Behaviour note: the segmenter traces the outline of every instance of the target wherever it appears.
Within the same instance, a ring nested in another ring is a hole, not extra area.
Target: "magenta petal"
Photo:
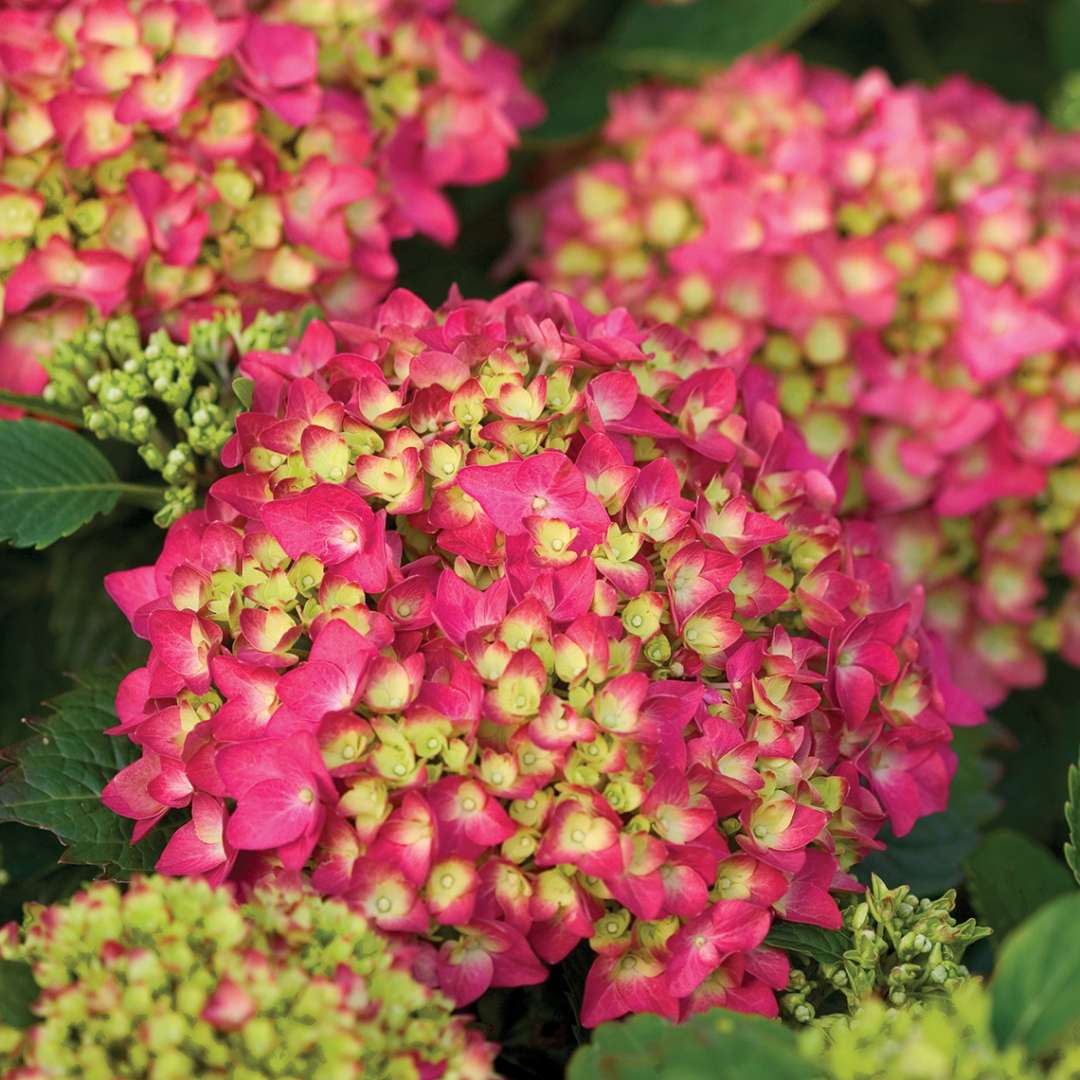
[[[302,836],[312,824],[321,808],[311,788],[305,789],[294,781],[271,779],[256,784],[243,795],[227,826],[226,835],[230,844],[240,850],[265,850],[288,844]],[[304,790],[311,792],[312,801],[304,801]]]
[[[173,834],[156,863],[156,869],[160,873],[172,876],[189,876],[209,872],[225,861],[225,853],[222,844],[208,844],[198,838],[194,821],[182,826]]]

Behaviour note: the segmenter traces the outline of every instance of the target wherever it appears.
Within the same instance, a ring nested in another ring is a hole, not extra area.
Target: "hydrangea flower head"
[[[107,785],[105,803],[135,821],[136,840],[172,809],[183,813],[157,868],[250,884],[304,874],[322,893],[342,898],[381,929],[425,944],[442,988],[463,1005],[492,987],[532,984],[585,939],[595,954],[581,1015],[588,1025],[634,1010],[680,1017],[718,1003],[773,1014],[789,969],[784,955],[762,945],[774,917],[838,927],[841,916],[831,891],[856,887],[847,874],[888,818],[897,834],[944,805],[954,765],[949,725],[957,700],[910,605],[897,602],[870,528],[836,519],[832,481],[812,466],[753,371],[718,360],[669,327],[645,334],[622,309],[597,317],[569,298],[525,283],[491,302],[451,298],[438,312],[397,290],[365,325],[312,323],[293,352],[249,352],[238,370],[253,383],[252,410],[239,415],[207,506],[174,524],[156,565],[109,575],[106,586],[151,648],[149,662],[121,684],[115,734],[138,743],[143,755]]]
[[[356,317],[385,295],[396,272],[390,241],[421,232],[445,244],[453,241],[458,223],[443,190],[450,184],[482,184],[504,173],[519,127],[538,121],[541,107],[519,81],[516,62],[445,5],[409,0],[244,3],[201,0],[73,0],[6,11],[0,33],[0,76],[5,85],[4,156],[0,169],[0,282],[3,286],[0,385],[36,394],[46,381],[36,359],[85,311],[130,313],[154,323],[163,312],[224,297],[245,307],[294,308],[315,298],[329,310]]]
[[[908,583],[928,589],[927,624],[949,641],[959,681],[990,705],[1010,688],[1038,684],[1044,676],[1040,645],[1080,663],[1080,605],[1075,594],[1048,620],[1041,572],[1048,567],[1075,578],[1078,499],[1073,464],[1080,449],[1079,309],[1069,278],[1077,258],[1075,178],[1080,142],[1045,128],[1032,108],[1008,104],[987,90],[955,77],[932,89],[894,85],[878,70],[855,79],[780,56],[746,59],[694,88],[640,88],[615,97],[601,158],[560,179],[521,215],[524,246],[535,253],[530,269],[547,285],[575,293],[595,312],[626,305],[637,317],[676,323],[730,362],[749,357],[765,373],[814,456],[847,465],[846,505],[879,519],[888,554]]]
[[[30,1007],[38,1021],[25,1031],[0,1025],[0,1064],[6,1077],[109,1080],[119,1074],[134,1077],[189,1077],[317,1076],[343,1080],[362,1077],[445,1080],[484,1080],[493,1075],[493,1048],[452,1011],[451,1002],[409,975],[406,956],[396,955],[391,942],[343,904],[295,890],[264,890],[246,904],[238,904],[228,889],[213,889],[203,881],[138,878],[124,894],[113,884],[94,884],[65,904],[29,906],[23,925],[9,924],[0,939],[0,956],[29,964],[42,993]]]

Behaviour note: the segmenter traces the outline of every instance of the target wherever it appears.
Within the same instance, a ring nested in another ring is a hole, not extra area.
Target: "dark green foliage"
[[[54,833],[65,846],[63,861],[104,867],[109,876],[120,877],[152,869],[168,834],[157,828],[135,847],[130,844],[131,823],[108,810],[100,801],[100,793],[110,778],[138,755],[138,748],[128,740],[113,738],[103,733],[116,722],[113,703],[120,675],[115,670],[87,674],[79,685],[58,697],[53,704],[53,714],[46,720],[33,722],[31,736],[8,751],[13,762],[0,784],[0,820],[34,826]]]

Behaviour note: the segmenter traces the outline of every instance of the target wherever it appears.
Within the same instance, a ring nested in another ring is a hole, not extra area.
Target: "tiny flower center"
[[[454,883],[454,879],[452,875],[447,872],[440,877],[440,884],[442,888],[449,889]]]
[[[392,907],[392,903],[390,899],[384,896],[377,898],[376,905],[377,911],[384,914],[390,911]]]
[[[585,832],[580,829],[576,829],[571,832],[571,839],[573,843],[580,844],[584,842],[585,838]]]
[[[467,812],[474,812],[477,808],[477,804],[475,799],[468,797],[463,800],[462,805],[463,809]]]
[[[547,499],[542,496],[538,495],[532,499],[532,509],[538,512],[543,510],[547,505]]]
[[[315,796],[313,790],[309,787],[305,786],[299,790],[298,795],[299,802],[309,805],[314,801]]]

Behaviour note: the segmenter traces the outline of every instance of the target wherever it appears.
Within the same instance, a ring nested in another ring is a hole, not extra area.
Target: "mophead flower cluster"
[[[595,312],[622,304],[637,316],[676,323],[730,360],[749,357],[772,377],[784,413],[795,420],[811,451],[827,461],[847,458],[847,507],[870,509],[906,584],[928,587],[927,623],[950,641],[959,682],[992,704],[1013,687],[1036,685],[1043,679],[1042,647],[1080,663],[1080,592],[1046,619],[1046,568],[1080,579],[1080,297],[1075,282],[1080,236],[1075,180],[1080,141],[1048,131],[1032,108],[1012,105],[959,78],[934,88],[894,87],[880,71],[853,78],[785,57],[746,59],[695,88],[641,88],[615,97],[602,157],[559,180],[521,215],[526,244],[539,251],[530,268],[547,285],[575,293]]]
[[[569,298],[526,283],[489,302],[451,298],[439,312],[399,290],[363,325],[312,323],[295,351],[250,353],[239,362],[254,395],[222,457],[236,471],[216,482],[206,507],[173,525],[156,565],[112,574],[106,587],[151,648],[149,662],[122,682],[115,735],[132,739],[143,753],[108,784],[103,799],[143,835],[171,811],[181,813],[157,868],[249,883],[304,872],[322,893],[343,898],[382,930],[423,940],[440,986],[462,1005],[494,987],[537,983],[582,940],[595,952],[581,1017],[587,1025],[642,1009],[676,1018],[718,1004],[774,1015],[789,972],[784,954],[762,945],[774,916],[835,928],[842,918],[830,890],[854,887],[845,871],[870,848],[886,818],[897,834],[944,805],[953,770],[949,723],[977,721],[979,713],[944,681],[939,654],[908,603],[897,603],[871,528],[835,518],[835,488],[787,432],[762,380],[738,358],[716,358],[670,327],[643,333],[623,310],[597,317]]]
[[[65,904],[29,906],[23,925],[12,923],[0,930],[0,957],[29,964],[42,993],[31,1006],[39,1021],[26,1031],[0,1024],[0,1072],[10,1080],[113,1080],[118,1076],[170,1080],[200,1077],[245,1080],[274,1077],[317,1077],[329,1080],[489,1080],[494,1049],[453,1012],[450,1001],[414,979],[388,939],[343,904],[298,891],[262,890],[254,903],[239,905],[227,888],[213,889],[205,882],[156,878],[138,879],[123,893],[113,884],[94,884]]]
[[[327,310],[355,317],[386,294],[396,272],[390,241],[420,232],[448,244],[456,233],[455,215],[442,190],[449,184],[481,184],[502,174],[519,127],[539,119],[540,104],[522,87],[514,58],[453,13],[450,0],[268,0],[74,0],[5,10],[0,33],[4,152],[0,175],[0,277],[4,325],[0,333],[0,386],[35,394],[46,381],[38,360],[79,323],[87,309],[159,318],[161,312],[227,295],[232,303],[270,308],[298,307],[316,297]]]

